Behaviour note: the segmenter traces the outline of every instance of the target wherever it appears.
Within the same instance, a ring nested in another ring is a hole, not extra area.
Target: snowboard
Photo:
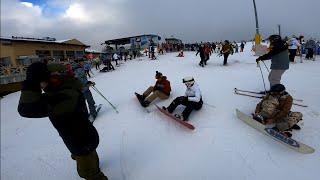
[[[97,116],[95,118],[90,115],[89,119],[92,124],[96,119],[102,106],[102,104],[100,104],[96,106],[96,108]]]
[[[236,113],[238,118],[243,121],[250,126],[254,128],[264,134],[279,142],[288,147],[298,152],[305,154],[310,154],[314,152],[316,150],[311,147],[300,142],[291,138],[287,137],[281,133],[271,128],[268,128],[264,125],[257,121],[253,119],[249,116],[245,114],[237,109],[236,108]]]
[[[157,105],[155,105],[159,111],[166,115],[172,119],[185,127],[189,128],[190,130],[194,130],[195,128],[193,125],[185,121],[183,121],[180,119],[174,116],[174,115],[163,109]]]

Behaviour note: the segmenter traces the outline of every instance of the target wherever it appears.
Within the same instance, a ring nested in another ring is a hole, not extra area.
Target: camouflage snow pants
[[[277,123],[276,122],[276,127],[281,131],[287,130],[291,128],[292,126],[296,124],[300,121],[301,121],[303,116],[302,113],[298,112],[290,112],[286,118],[285,118],[281,121]]]
[[[261,112],[257,113],[260,115],[265,119],[267,119],[271,117],[277,112],[276,109],[279,104],[279,103],[278,99],[271,96],[270,95],[268,99],[263,101],[262,106]]]

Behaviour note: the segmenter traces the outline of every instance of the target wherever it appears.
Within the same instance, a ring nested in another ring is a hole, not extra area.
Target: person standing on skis
[[[276,84],[280,84],[281,78],[284,73],[288,68],[289,70],[289,63],[288,48],[285,42],[281,38],[281,36],[277,35],[272,35],[268,38],[270,42],[270,50],[268,53],[261,56],[256,59],[257,64],[260,61],[271,59],[271,66],[270,68],[271,70],[268,77],[269,81],[271,87]]]
[[[92,122],[96,119],[97,115],[96,104],[94,100],[91,92],[89,88],[90,86],[94,86],[95,84],[96,83],[92,81],[88,81],[88,80],[83,69],[80,65],[79,63],[75,62],[72,65],[72,70],[73,68],[74,75],[82,84],[83,85],[82,92],[86,101],[87,101],[88,107],[89,107],[90,115],[93,118],[89,120]]]

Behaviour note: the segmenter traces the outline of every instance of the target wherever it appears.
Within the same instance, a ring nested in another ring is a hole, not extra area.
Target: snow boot
[[[299,125],[295,124],[289,129],[297,130],[301,130],[301,127]]]
[[[183,115],[178,114],[174,114],[174,118],[175,117],[183,121],[187,121],[188,120],[184,117],[183,116]]]
[[[134,94],[136,95],[138,99],[143,101],[145,98],[146,97],[137,93]]]
[[[148,107],[150,103],[151,102],[146,101],[142,101],[141,104],[143,107]]]
[[[162,109],[168,112],[168,109],[164,106],[162,106]]]
[[[263,124],[264,124],[264,120],[263,116],[262,116],[258,114],[254,114],[253,117],[253,119]]]
[[[285,136],[291,138],[292,137],[292,133],[289,131],[282,131],[284,132],[280,132]]]
[[[278,132],[279,132],[279,129],[277,127],[273,127],[272,129]]]

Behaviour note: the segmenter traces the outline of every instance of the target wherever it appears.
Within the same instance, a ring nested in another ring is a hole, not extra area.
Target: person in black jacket
[[[201,59],[199,65],[203,67],[204,67],[205,59],[205,51],[204,46],[205,45],[201,44],[198,49],[197,53],[196,54],[197,57],[198,53],[200,53],[200,57]]]
[[[65,66],[58,64],[51,64],[47,65],[41,62],[37,62],[32,64],[27,68],[26,79],[22,84],[21,96],[18,107],[18,111],[21,116],[29,118],[38,118],[49,117],[49,119],[58,132],[67,148],[71,152],[71,156],[77,163],[77,170],[80,177],[87,179],[107,180],[107,177],[100,171],[99,164],[99,159],[96,150],[99,143],[99,139],[98,132],[88,119],[88,113],[82,91],[82,85],[80,81],[73,77],[67,76],[65,73]]]
[[[284,73],[288,68],[289,70],[289,62],[290,64],[288,52],[288,47],[285,42],[281,38],[281,36],[277,35],[272,35],[268,38],[270,42],[270,51],[267,53],[257,58],[256,61],[257,62],[271,59],[271,65],[269,74],[268,78],[270,83],[270,89],[273,85],[280,84],[281,78]]]

